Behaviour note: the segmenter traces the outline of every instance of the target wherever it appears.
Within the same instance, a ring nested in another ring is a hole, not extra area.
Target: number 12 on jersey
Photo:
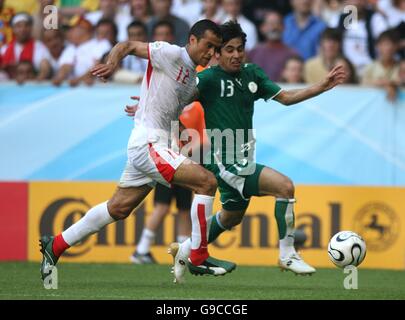
[[[186,80],[188,79],[190,75],[189,74],[189,69],[185,69],[187,70],[184,72],[183,71],[183,67],[181,67],[179,71],[179,73],[176,79],[177,82],[182,82],[180,83],[186,84]]]

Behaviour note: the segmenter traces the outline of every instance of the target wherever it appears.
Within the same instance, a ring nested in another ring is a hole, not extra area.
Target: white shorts
[[[133,145],[128,147],[128,158],[126,166],[119,182],[119,186],[124,188],[141,186],[147,184],[154,188],[157,182],[170,187],[174,175],[177,169],[186,158],[185,156],[178,153],[169,148],[164,144],[152,143],[148,142],[148,143]]]

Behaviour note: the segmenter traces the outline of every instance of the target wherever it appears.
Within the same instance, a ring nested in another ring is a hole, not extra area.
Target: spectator
[[[124,83],[140,83],[142,80],[147,67],[148,61],[147,59],[143,59],[133,55],[129,55],[123,59],[121,67],[114,75],[113,78],[114,81]],[[131,41],[136,41],[147,42],[147,30],[146,25],[139,21],[133,21],[128,27],[128,39]]]
[[[348,59],[343,56],[341,56],[336,60],[335,65],[342,65],[344,69],[347,76],[344,83],[347,84],[358,84],[358,79],[355,68],[352,63]]]
[[[133,20],[139,21],[145,24],[146,24],[150,21],[151,17],[151,10],[150,1],[148,0],[130,0],[131,7],[130,12]]]
[[[96,33],[96,39],[99,41],[106,40],[113,46],[117,43],[118,29],[116,25],[113,20],[104,18],[97,23],[96,28],[95,35]]]
[[[36,77],[35,71],[34,67],[32,63],[28,61],[21,61],[17,64],[16,68],[16,72],[15,79],[18,84],[21,85],[28,81],[34,80]]]
[[[221,5],[221,0],[203,0],[203,8],[202,13],[199,17],[198,20],[208,19],[213,21],[218,24],[221,24],[225,19],[225,13]]]
[[[317,16],[323,20],[327,26],[332,28],[336,28],[338,24],[340,16],[343,12],[344,7],[343,4],[344,0],[314,0],[313,10],[313,14]]]
[[[14,14],[14,10],[10,7],[6,7],[4,1],[5,0],[0,0],[0,49],[4,44],[8,44],[12,39],[12,35],[11,20]]]
[[[90,21],[94,27],[102,19],[109,19],[114,21],[118,29],[118,41],[123,41],[127,40],[127,26],[130,24],[132,19],[128,13],[119,10],[119,4],[118,0],[100,0],[100,6],[98,11],[88,13],[84,16],[86,20]]]
[[[384,15],[390,28],[394,28],[398,27],[401,23],[405,23],[405,0],[381,0],[377,2],[377,6],[378,8]]]
[[[283,18],[280,13],[273,11],[269,11],[266,15],[263,23],[260,28],[260,31],[267,41],[259,44],[247,54],[250,61],[260,66],[266,73],[271,80],[276,81],[281,81],[281,74],[283,67],[288,59],[298,55],[296,51],[285,45],[282,41],[282,35],[284,27],[283,24]]]
[[[247,51],[252,50],[257,43],[258,39],[257,33],[255,25],[242,14],[242,0],[223,0],[222,2],[224,10],[226,15],[224,20],[221,22],[225,22],[229,20],[236,20],[241,26],[243,30],[247,36],[246,43],[245,47]]]
[[[311,8],[312,0],[291,0],[293,11],[292,13],[285,17],[285,29],[283,37],[284,42],[289,46],[295,49],[301,56],[305,60],[306,60],[316,55],[320,36],[323,31],[326,27],[325,23],[311,13]]]
[[[289,0],[244,0],[244,5],[243,12],[245,16],[253,22],[254,22],[257,28],[263,23],[265,16],[268,11],[276,11],[285,16],[291,12],[291,6]]]
[[[201,14],[203,5],[201,0],[173,0],[173,4],[171,9],[171,13],[174,14],[183,19],[191,26],[192,25],[200,19],[198,18]]]
[[[358,22],[347,23],[352,21],[350,18],[346,19],[352,13],[342,14],[340,17],[338,27],[343,33],[343,40],[342,45],[343,49],[343,53],[354,65],[358,74],[362,76],[366,65],[370,64],[375,57],[375,40],[383,31],[387,29],[387,24],[383,16],[379,13],[367,8],[367,0],[346,0],[346,5],[354,5],[357,9]]]
[[[396,90],[393,90],[399,85],[399,63],[396,62],[395,55],[397,49],[399,38],[393,30],[387,30],[378,37],[377,42],[378,60],[367,66],[362,79],[362,84],[377,86],[387,89],[388,99],[392,101],[396,99]]]
[[[74,16],[83,16],[87,13],[90,12],[95,11],[98,9],[100,0],[56,0],[56,4],[61,12],[61,14],[69,19],[73,17]]]
[[[302,58],[298,57],[293,57],[289,59],[288,59],[283,69],[282,74],[281,82],[292,84],[300,83],[304,83],[303,72],[304,62]]]
[[[61,85],[65,80],[69,79],[69,83],[71,86],[75,86],[81,83],[82,81],[89,85],[93,84],[93,77],[88,72],[92,67],[100,61],[103,55],[111,49],[110,43],[106,40],[97,41],[97,40],[93,38],[93,28],[90,22],[82,18],[74,20],[72,26],[68,33],[68,38],[71,44],[65,48],[60,59],[60,68],[53,80],[53,85]]]
[[[341,32],[337,29],[328,28],[324,30],[321,36],[320,45],[320,50],[319,54],[315,57],[307,60],[304,66],[304,76],[306,83],[316,83],[324,79],[336,63],[336,60],[341,56],[342,48],[341,49],[342,36]]]
[[[153,41],[164,41],[173,44],[175,39],[174,36],[174,28],[173,26],[170,22],[163,20],[154,25],[153,32]]]
[[[65,40],[64,33],[59,29],[55,30],[44,30],[42,40],[45,45],[50,53],[50,57],[49,61],[52,69],[52,76],[58,72],[60,63],[60,59],[63,51],[65,47]]]
[[[147,25],[149,34],[152,38],[152,33],[154,25],[161,20],[165,20],[170,22],[174,26],[175,32],[175,44],[180,46],[184,46],[187,44],[188,40],[189,25],[186,21],[178,17],[171,14],[172,0],[151,0],[152,7],[153,9],[154,15]]]
[[[10,78],[14,78],[17,64],[23,60],[31,62],[36,70],[38,70],[37,80],[44,80],[50,75],[51,67],[49,63],[50,57],[49,51],[47,49],[41,42],[32,38],[32,29],[33,21],[31,16],[26,13],[18,13],[12,19],[11,23],[15,39],[7,45],[2,47],[1,50],[3,68],[9,73]]]

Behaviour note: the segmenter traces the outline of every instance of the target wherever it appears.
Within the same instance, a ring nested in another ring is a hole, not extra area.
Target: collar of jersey
[[[194,70],[197,66],[193,61],[189,55],[185,47],[183,47],[181,48],[182,52],[182,56],[185,61],[193,67]]]

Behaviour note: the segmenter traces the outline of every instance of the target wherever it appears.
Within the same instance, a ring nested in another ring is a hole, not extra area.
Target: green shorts
[[[229,165],[215,164],[205,165],[205,168],[214,173],[218,183],[218,187],[220,194],[220,198],[223,209],[231,211],[240,211],[244,210],[248,207],[250,200],[250,196],[259,196],[259,177],[261,172],[265,166],[257,163],[252,163],[249,171],[247,171],[252,173],[245,175],[241,174],[240,170],[238,170],[236,165]]]

